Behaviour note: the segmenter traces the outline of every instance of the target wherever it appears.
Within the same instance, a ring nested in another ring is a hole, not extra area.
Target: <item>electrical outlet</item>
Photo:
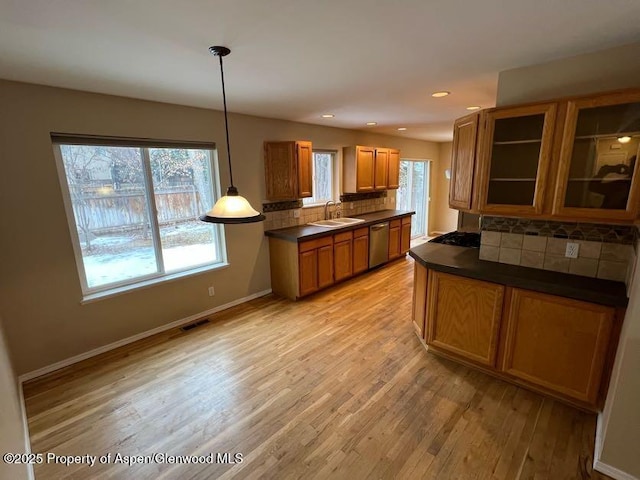
[[[300,218],[300,209],[294,209],[293,212],[293,218]]]
[[[574,259],[578,257],[579,249],[579,244],[577,243],[568,242],[566,245],[565,257],[570,258],[574,258]]]
[[[209,296],[214,296],[215,294],[215,290],[213,286],[209,286],[211,287],[208,287],[208,292]]]

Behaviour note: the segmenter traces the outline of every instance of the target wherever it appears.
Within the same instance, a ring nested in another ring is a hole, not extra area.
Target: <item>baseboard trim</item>
[[[640,480],[636,477],[609,465],[600,460],[600,456],[602,452],[603,430],[605,429],[603,417],[603,412],[600,412],[597,417],[595,437],[594,455],[593,468],[599,472],[607,475],[617,480]]]
[[[596,424],[594,452],[594,459],[593,464],[594,468],[599,459],[602,452],[602,440],[604,432],[604,412],[602,411],[598,413],[596,420]]]
[[[269,294],[273,291],[268,289],[250,295],[196,314],[192,315],[161,326],[103,346],[69,358],[19,376],[18,380],[20,384],[87,359],[151,336],[180,326],[201,318]]]
[[[29,455],[31,453],[30,434],[28,426],[28,420],[27,416],[22,382],[18,379],[17,386],[23,427],[25,446],[25,454]],[[33,467],[33,463],[27,463],[27,476],[29,480],[35,480],[35,476]]]
[[[617,480],[640,480],[636,477],[609,465],[602,462],[598,460],[594,460],[594,469],[601,473],[605,474]]]

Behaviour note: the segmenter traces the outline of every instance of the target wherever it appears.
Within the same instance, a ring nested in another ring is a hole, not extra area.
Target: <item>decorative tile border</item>
[[[368,200],[387,197],[387,190],[383,191],[376,192],[358,193],[345,193],[340,196],[340,202],[351,202],[363,200]]]
[[[294,200],[292,201],[288,201],[268,203],[263,203],[263,212],[266,213],[299,208],[303,206],[302,200]]]
[[[562,222],[542,220],[483,216],[482,221],[482,230],[486,231],[519,234],[567,239],[634,245],[638,234],[638,229],[633,226]]]

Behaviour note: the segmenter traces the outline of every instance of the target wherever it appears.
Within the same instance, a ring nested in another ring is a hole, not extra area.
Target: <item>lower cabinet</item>
[[[427,269],[419,265],[418,262],[414,262],[414,277],[412,311],[412,316],[413,324],[417,334],[421,338],[425,338],[426,303],[427,291],[427,281],[428,273]]]
[[[353,247],[353,273],[354,275],[368,270],[369,266],[369,227],[364,227],[354,230]]]
[[[391,260],[400,257],[401,253],[401,220],[394,220],[389,223],[389,231],[388,252],[388,256],[389,260]]]
[[[411,234],[411,217],[404,217],[401,221],[400,249],[402,255],[406,254],[410,248]]]
[[[299,252],[299,257],[298,261],[299,269],[299,296],[303,296],[314,292],[329,285],[333,284],[333,237],[325,237],[318,239],[300,243],[298,248]]]
[[[417,334],[427,344],[430,351],[481,369],[506,380],[594,412],[600,408],[606,394],[612,359],[615,354],[622,311],[615,308],[464,277],[427,269],[416,262],[414,269],[413,322]]]
[[[328,230],[324,236],[297,242],[269,236],[269,248],[272,291],[279,295],[295,300],[369,270],[369,227],[365,226],[349,230]],[[394,255],[388,259],[397,258],[408,251],[411,222],[410,215],[389,221],[394,227],[388,243],[393,246]]]
[[[391,260],[402,256],[408,252],[410,248],[411,234],[411,217],[404,217],[404,218],[396,220],[390,222],[389,229],[389,244],[388,248],[389,252],[389,260]]]
[[[497,284],[447,274],[431,270],[428,277],[427,332],[427,343],[441,349],[486,366],[494,367],[496,363],[501,315],[505,287]]]
[[[336,282],[351,277],[353,274],[353,232],[349,231],[344,233],[334,235],[333,255],[334,263],[334,278]]]
[[[608,347],[610,343],[615,312],[612,308],[571,299],[514,288],[505,307],[505,345],[500,370],[512,376],[553,391],[590,403],[596,403]]]

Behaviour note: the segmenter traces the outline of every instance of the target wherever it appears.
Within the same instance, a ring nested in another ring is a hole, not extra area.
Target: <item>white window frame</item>
[[[337,181],[336,172],[338,171],[337,164],[338,158],[337,156],[338,152],[334,150],[322,149],[312,149],[312,191],[317,192],[316,184],[315,165],[315,153],[325,154],[329,154],[332,156],[331,165],[331,172],[330,176],[332,184],[331,187],[331,198],[327,200],[323,201],[305,204],[305,199],[303,199],[303,208],[311,208],[325,205],[327,201],[336,201],[337,196],[336,191],[336,186],[339,182]]]
[[[157,214],[152,214],[156,209],[149,152],[152,148],[178,148],[207,150],[209,154],[213,203],[220,197],[220,180],[216,147],[214,143],[191,142],[185,141],[180,142],[158,140],[112,137],[100,137],[51,133],[51,137],[58,176],[63,195],[63,201],[83,296],[81,303],[86,303],[127,292],[131,290],[148,287],[152,285],[222,268],[228,266],[225,234],[222,224],[213,225],[215,247],[220,254],[220,259],[213,263],[204,263],[168,273],[164,271],[164,265]],[[85,270],[81,244],[78,234],[72,200],[60,147],[62,145],[105,146],[114,146],[140,148],[142,156],[145,195],[154,251],[158,267],[158,272],[89,288]]]

